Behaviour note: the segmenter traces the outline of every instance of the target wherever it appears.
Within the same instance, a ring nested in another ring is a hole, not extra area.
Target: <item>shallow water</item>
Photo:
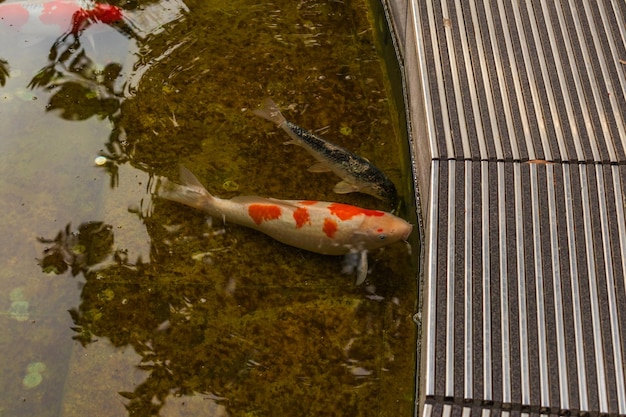
[[[354,286],[355,277],[341,274],[341,258],[318,255],[280,244],[257,232],[213,219],[185,206],[152,198],[157,176],[177,177],[177,165],[182,162],[215,194],[225,198],[241,195],[337,201],[388,211],[384,203],[366,195],[336,195],[331,190],[338,179],[331,174],[311,174],[305,169],[315,161],[300,148],[282,145],[287,135],[251,112],[269,95],[282,107],[287,118],[369,159],[390,176],[400,190],[412,189],[407,155],[402,155],[401,132],[378,50],[367,1],[271,1],[121,2],[127,17],[124,25],[93,24],[77,37],[39,30],[32,22],[18,29],[0,19],[0,36],[15,41],[0,44],[0,81],[0,123],[4,127],[0,144],[0,225],[5,237],[0,242],[0,349],[0,416],[160,415],[259,416],[281,415],[412,416],[414,389],[417,230],[412,234],[413,256],[402,243],[370,254],[371,272],[364,286]],[[412,195],[404,190],[401,216],[415,223]],[[102,167],[93,163],[97,155],[108,158]]]

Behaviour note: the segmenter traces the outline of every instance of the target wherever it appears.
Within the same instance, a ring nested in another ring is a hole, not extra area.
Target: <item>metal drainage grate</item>
[[[622,0],[523,1],[388,0],[404,67],[414,141],[413,156],[420,164],[415,168],[425,204],[426,248],[420,400],[422,415],[626,415],[626,226],[624,202],[626,194],[626,3]]]
[[[626,414],[625,367],[626,335],[626,225],[623,202],[626,195],[626,167],[617,165],[577,164],[435,161],[433,165],[431,212],[428,235],[429,272],[425,308],[425,344],[424,393],[428,404],[484,404],[508,410],[557,413],[581,411]]]

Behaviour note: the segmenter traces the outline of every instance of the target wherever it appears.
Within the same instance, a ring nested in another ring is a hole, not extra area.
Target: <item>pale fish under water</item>
[[[360,254],[357,269],[357,284],[363,283],[367,275],[367,252],[400,241],[406,241],[412,230],[412,225],[404,220],[390,213],[362,208],[341,203],[303,200],[283,200],[254,196],[241,196],[230,199],[222,199],[211,195],[190,171],[181,166],[180,171],[181,186],[163,178],[158,194],[161,198],[178,202],[204,211],[214,217],[257,230],[285,244],[324,255],[335,255]]]

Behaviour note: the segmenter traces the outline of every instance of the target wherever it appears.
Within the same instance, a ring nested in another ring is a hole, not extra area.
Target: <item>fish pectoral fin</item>
[[[360,190],[359,187],[345,181],[339,181],[341,182],[337,183],[333,189],[334,192],[338,194],[347,194],[352,192],[356,192]]]
[[[326,164],[322,162],[320,162],[313,165],[307,169],[309,172],[316,173],[320,173],[331,172],[331,168]]]
[[[368,271],[368,263],[367,252],[368,251],[364,250],[360,252],[360,258],[357,267],[357,279],[355,285],[359,285],[363,283],[367,277]]]

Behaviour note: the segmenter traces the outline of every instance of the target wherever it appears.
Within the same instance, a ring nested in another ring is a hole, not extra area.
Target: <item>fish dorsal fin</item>
[[[356,192],[360,190],[358,187],[353,184],[349,183],[345,181],[339,181],[341,182],[337,183],[333,189],[334,192],[338,194],[347,194],[352,192]]]
[[[198,180],[192,172],[182,165],[180,165],[180,180],[184,186],[197,187],[204,189],[205,188],[202,183]]]
[[[257,196],[236,196],[231,199],[232,202],[234,202],[242,204],[255,204],[253,203],[262,204],[275,204],[275,202],[271,201],[271,199],[263,197]]]
[[[256,196],[235,196],[230,201],[240,204],[263,204],[280,206],[285,207],[299,207],[293,201],[293,203],[289,201],[271,198]]]
[[[328,164],[321,162],[315,164],[308,168],[308,171],[314,173],[318,173],[331,172],[331,169],[329,165],[328,167]]]

